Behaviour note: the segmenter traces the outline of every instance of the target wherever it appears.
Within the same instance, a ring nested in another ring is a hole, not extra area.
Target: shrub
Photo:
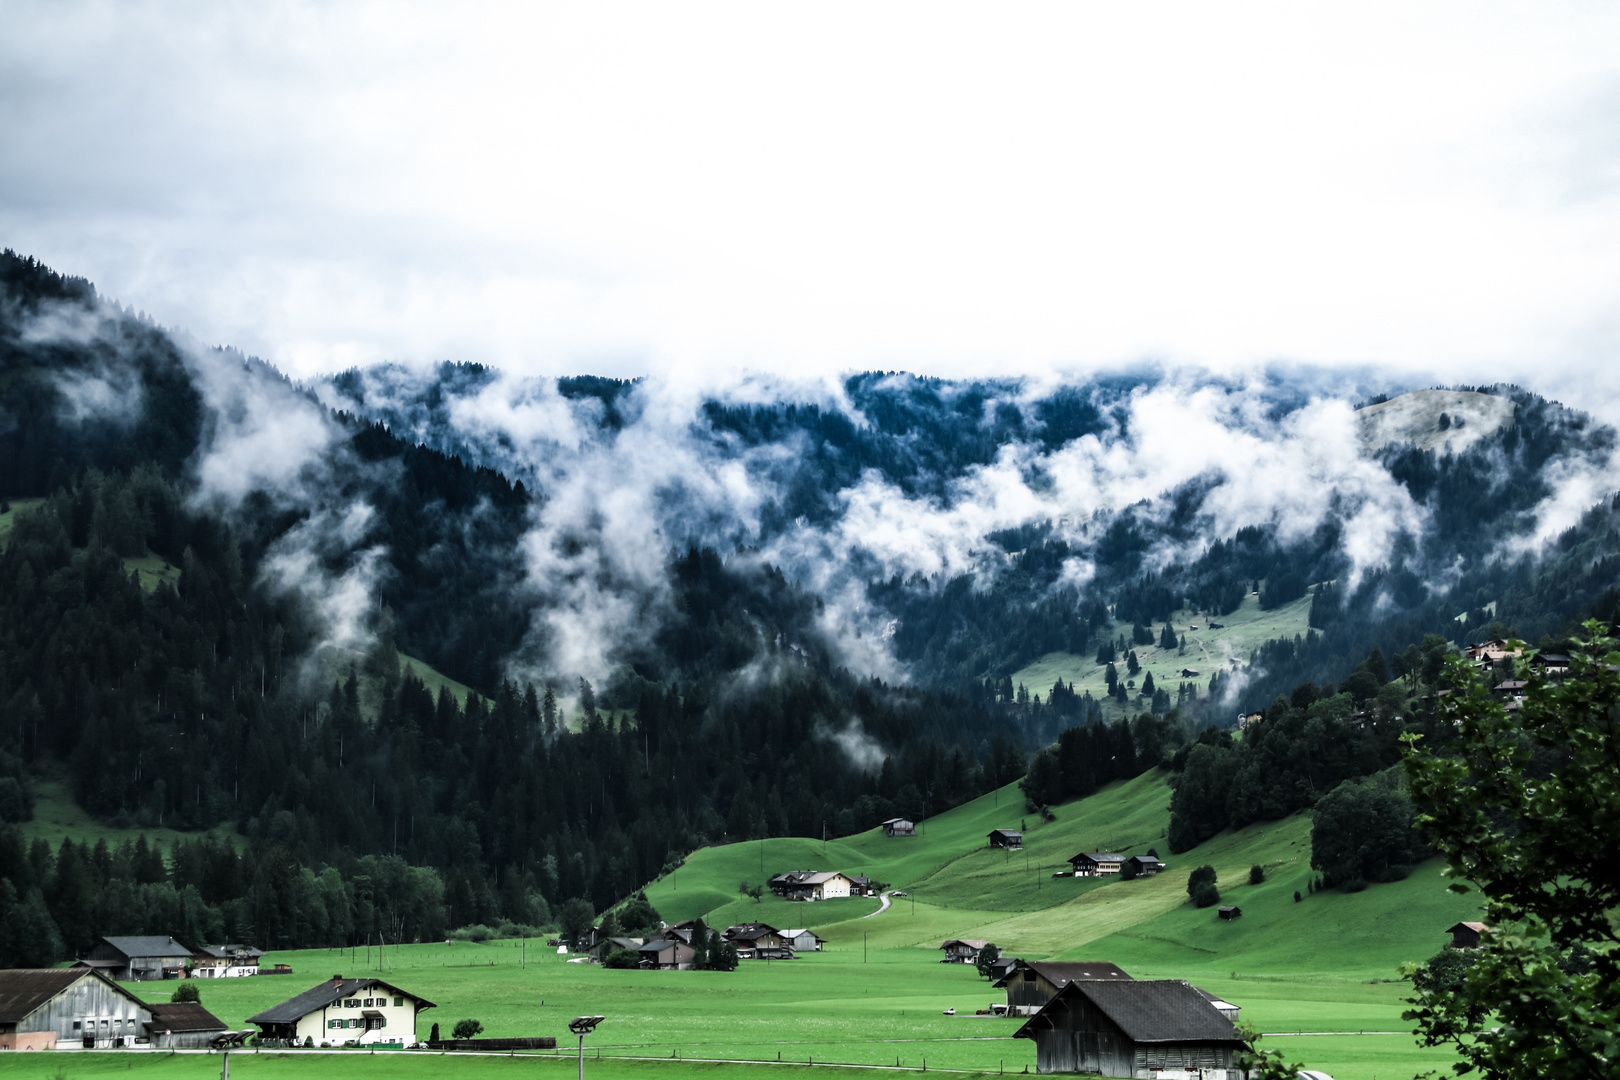
[[[200,1003],[201,999],[200,991],[197,985],[191,980],[185,980],[180,983],[172,994],[170,1000],[172,1002],[183,1002]]]
[[[1265,872],[1262,866],[1257,864],[1250,867],[1249,875],[1249,885],[1257,885],[1265,882]]]
[[[1302,901],[1303,898],[1301,894],[1298,890],[1295,890],[1293,895],[1294,899],[1294,902],[1298,903]]]
[[[1191,894],[1193,903],[1199,908],[1205,908],[1219,904],[1220,896],[1214,882],[1200,882]]]
[[[453,1029],[453,1038],[459,1040],[471,1039],[482,1033],[483,1029],[481,1022],[476,1019],[468,1018],[457,1021]]]
[[[1212,865],[1203,865],[1190,872],[1188,880],[1187,889],[1189,896],[1195,895],[1198,888],[1204,884],[1214,887],[1217,883],[1217,873]]]
[[[620,969],[631,969],[638,968],[640,963],[639,953],[629,949],[615,949],[606,956],[602,963],[605,968]]]

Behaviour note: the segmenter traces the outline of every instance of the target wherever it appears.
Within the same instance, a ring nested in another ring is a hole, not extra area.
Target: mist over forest
[[[116,930],[279,945],[429,937],[472,923],[547,925],[570,900],[603,912],[704,844],[763,836],[852,834],[894,814],[921,818],[1024,776],[1029,812],[1155,767],[1195,778],[1177,789],[1179,834],[1293,812],[1332,785],[1387,769],[1402,731],[1427,729],[1422,694],[1448,647],[1510,633],[1555,649],[1580,618],[1617,616],[1616,433],[1581,412],[1517,386],[1372,386],[1338,373],[1276,366],[1240,378],[1145,366],[1070,382],[1041,378],[946,380],[897,371],[827,378],[719,377],[704,385],[660,379],[523,378],[480,365],[374,366],[297,383],[262,361],[154,324],[75,278],[8,251],[0,261],[0,490],[11,527],[0,561],[0,818],[27,821],[40,783],[64,778],[78,804],[108,824],[238,829],[243,848],[197,839],[163,876],[135,853],[29,847],[14,828],[0,833],[0,922],[36,928],[0,939],[0,960],[45,962]],[[1264,612],[1308,604],[1306,631],[1221,657],[1173,686],[1125,683],[1139,647],[1181,648],[1190,621],[1217,622],[1248,604]],[[1263,711],[1332,761],[1331,778],[1246,768],[1228,734],[1240,713]],[[1110,673],[1107,695],[1013,678],[1054,653]],[[1213,785],[1221,768],[1253,780]]]

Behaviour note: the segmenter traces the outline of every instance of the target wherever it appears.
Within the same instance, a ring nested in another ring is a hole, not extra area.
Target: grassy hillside
[[[1179,681],[1193,681],[1204,691],[1215,669],[1235,659],[1246,665],[1250,652],[1269,639],[1301,637],[1308,631],[1309,596],[1270,611],[1260,610],[1258,597],[1251,593],[1231,615],[1214,618],[1222,627],[1211,630],[1209,615],[1184,609],[1172,615],[1171,624],[1185,640],[1179,649],[1160,649],[1157,645],[1133,646],[1145,673],[1151,672],[1157,686],[1173,694]],[[1095,656],[1053,651],[1012,675],[1013,682],[1045,697],[1058,678],[1102,702],[1107,718],[1141,711],[1134,698],[1127,708],[1106,699],[1105,666],[1095,663]],[[1131,624],[1115,623],[1109,634],[1130,636]],[[1181,670],[1191,668],[1199,673],[1196,678],[1182,679]],[[1115,664],[1121,679],[1127,677],[1123,658]],[[1135,676],[1136,688],[1142,687],[1143,675]]]

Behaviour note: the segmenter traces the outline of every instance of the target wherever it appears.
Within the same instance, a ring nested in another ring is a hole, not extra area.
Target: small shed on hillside
[[[1150,855],[1134,855],[1125,860],[1125,864],[1129,866],[1136,876],[1146,876],[1156,874],[1165,869],[1165,865],[1158,857]]]
[[[1452,935],[1451,947],[1459,949],[1475,949],[1480,947],[1482,934],[1491,928],[1486,923],[1475,921],[1464,921],[1453,925],[1446,931]]]
[[[1218,919],[1225,921],[1230,921],[1241,917],[1242,913],[1240,907],[1233,905],[1223,905],[1217,908]]]
[[[1022,832],[1006,829],[993,829],[988,835],[990,847],[1013,850],[1022,849]]]
[[[1246,1046],[1228,1018],[1186,982],[1178,980],[1077,980],[1070,982],[1013,1035],[1036,1042],[1038,1074],[1089,1072],[1115,1077],[1223,1074],[1215,1070],[1232,1070],[1234,1055]]]
[[[795,952],[821,951],[825,941],[809,929],[801,928],[792,928],[780,931],[781,936]]]
[[[915,835],[915,824],[910,820],[900,817],[895,817],[882,822],[882,827],[886,837],[909,836]]]
[[[694,948],[677,937],[651,940],[637,947],[639,958],[639,966],[644,969],[671,970],[685,970],[690,969],[695,956]]]

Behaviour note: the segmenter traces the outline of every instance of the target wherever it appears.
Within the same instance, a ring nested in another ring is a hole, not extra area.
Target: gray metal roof
[[[1036,972],[1060,990],[1074,980],[1132,980],[1131,976],[1115,964],[1103,961],[1087,962],[1038,962],[1018,961],[1022,966]],[[994,984],[1002,987],[1014,972],[1009,972]]]
[[[215,945],[203,945],[196,951],[218,959],[259,958],[265,955],[263,951],[248,945],[227,943]]]
[[[1055,1022],[1053,1018],[1069,1008],[1068,1001],[1077,995],[1085,997],[1136,1043],[1211,1042],[1242,1044],[1242,1040],[1230,1020],[1189,984],[1180,980],[1074,980],[1061,990],[1033,1017],[1015,1033],[1014,1037],[1033,1038],[1039,1029]]]
[[[141,936],[110,936],[100,939],[127,957],[191,958],[194,951],[172,937],[161,935],[143,935]]]
[[[249,1018],[247,1022],[260,1025],[294,1023],[307,1014],[347,997],[363,996],[360,991],[373,986],[381,987],[393,994],[409,995],[417,1001],[420,1008],[434,1008],[435,1004],[376,978],[348,979],[333,978]]]

